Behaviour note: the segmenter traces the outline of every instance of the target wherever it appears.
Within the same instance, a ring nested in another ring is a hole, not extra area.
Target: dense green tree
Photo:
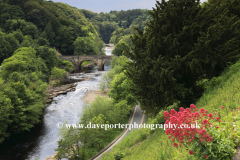
[[[111,34],[114,32],[117,27],[113,24],[110,22],[105,21],[103,22],[96,22],[95,25],[98,25],[99,29],[99,31],[98,31],[100,34],[101,39],[106,43],[109,43],[110,37],[111,39]]]
[[[4,95],[0,97],[1,107],[2,112],[1,117],[6,118],[4,123],[1,131],[1,135],[3,135],[3,138],[7,137],[13,134],[28,130],[34,126],[35,124],[40,122],[40,118],[42,111],[45,106],[43,102],[45,95],[45,89],[47,88],[47,84],[42,82],[38,77],[36,73],[20,73],[14,72],[9,75],[8,82],[0,86],[0,93]],[[1,121],[2,123],[2,118]]]
[[[14,52],[14,55],[9,58],[4,60],[2,64],[2,75],[3,79],[7,80],[7,79],[11,73],[16,72],[23,72],[28,70],[31,69],[32,66],[36,65],[35,62],[36,55],[36,51],[32,48],[22,47]]]
[[[9,133],[6,132],[8,127],[11,124],[12,120],[8,117],[11,115],[13,108],[11,104],[11,99],[7,97],[4,93],[5,92],[0,91],[0,107],[1,105],[0,110],[1,115],[0,118],[0,126],[1,124],[0,133],[0,143],[2,143],[3,142],[5,138],[9,136]],[[5,86],[4,84],[3,86]]]
[[[124,28],[117,28],[112,34],[112,36],[109,42],[116,44],[120,41],[121,37],[124,36]]]
[[[125,75],[124,71],[115,76],[113,80],[111,81],[110,86],[111,86],[110,91],[108,94],[116,103],[119,103],[121,101],[126,100],[128,105],[132,107],[135,105],[136,105],[136,101],[133,95],[129,91],[128,89],[130,89],[132,84],[132,81]]]
[[[91,37],[78,37],[75,41],[73,45],[74,45],[74,55],[96,55],[98,52],[98,48],[95,43],[94,39]]]
[[[0,24],[3,25],[4,25],[6,20],[11,19],[23,19],[24,17],[24,13],[21,7],[17,5],[10,5],[0,2],[0,9],[1,7],[0,14]]]
[[[57,55],[55,50],[51,48],[45,46],[41,46],[37,48],[36,51],[37,51],[36,54],[38,56],[42,58],[40,59],[43,59],[49,71],[50,72],[53,68],[58,66],[60,60],[59,59],[58,55]]]
[[[56,36],[53,30],[51,23],[49,22],[46,26],[45,31],[45,35],[46,33],[47,38],[49,41],[51,45],[52,45],[56,44],[54,42],[55,35]]]
[[[43,59],[39,57],[35,59],[36,65],[36,71],[37,71],[39,72],[38,77],[44,82],[49,82],[50,75],[50,71],[48,69],[46,64],[43,60]]]
[[[74,69],[74,66],[72,62],[65,60],[61,60],[60,62],[59,60],[59,65],[64,66],[64,70],[68,72],[69,71]]]
[[[49,42],[47,41],[48,40],[42,37],[39,37],[37,40],[37,44],[40,46],[45,46],[49,47]]]
[[[11,35],[12,35],[17,39],[20,44],[23,42],[24,38],[24,36],[20,30],[17,30],[11,33]]]
[[[26,25],[22,30],[23,34],[28,35],[29,35],[34,39],[36,39],[38,35],[38,30],[36,26],[30,23]]]
[[[10,57],[12,53],[12,49],[13,50],[10,43],[9,42],[5,40],[5,34],[1,34],[0,32],[0,63],[3,62],[4,59]]]
[[[123,41],[119,41],[121,42],[118,42],[112,52],[112,54],[116,56],[120,56],[125,55],[124,49],[128,49],[129,50],[130,49],[128,45]]]
[[[51,79],[58,80],[59,80],[66,76],[66,71],[62,69],[60,69],[56,67],[54,67],[51,72]]]
[[[32,38],[31,36],[27,35],[26,36],[25,35],[21,44],[20,43],[21,47],[30,47],[34,48],[37,44],[36,43]]]
[[[8,41],[11,46],[12,50],[12,53],[17,49],[20,47],[19,41],[13,36],[15,35],[9,34],[7,36],[6,34],[5,40]],[[9,56],[11,56],[10,54]]]

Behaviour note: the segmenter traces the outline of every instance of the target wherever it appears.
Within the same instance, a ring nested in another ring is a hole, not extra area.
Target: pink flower
[[[190,156],[191,155],[195,153],[193,151],[189,151]]]
[[[205,111],[202,107],[200,110],[200,113],[204,113]]]
[[[224,106],[220,107],[223,109],[224,109]]]
[[[221,118],[217,117],[216,116],[216,120],[219,120]]]
[[[214,116],[210,113],[209,112],[208,117],[212,118]]]
[[[206,155],[203,157],[208,158],[208,156]]]
[[[175,145],[173,146],[177,148],[178,146],[178,144],[177,143],[172,144]]]
[[[180,106],[179,111],[184,111],[184,109],[185,108],[181,107]]]
[[[208,124],[209,123],[207,119],[203,120],[202,124]]]
[[[190,107],[192,109],[197,107],[193,104],[191,104]]]

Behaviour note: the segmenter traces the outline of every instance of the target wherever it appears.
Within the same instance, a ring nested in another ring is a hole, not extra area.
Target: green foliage
[[[5,40],[8,41],[11,46],[12,50],[12,52],[13,52],[20,47],[19,42],[14,36],[15,35],[8,34],[7,36],[6,34]]]
[[[55,158],[62,158],[66,157],[66,154],[75,153],[70,158],[75,158],[75,155],[79,155],[83,159],[88,159],[94,155],[98,152],[105,146],[111,142],[120,132],[121,134],[122,129],[112,129],[110,128],[106,129],[101,127],[97,127],[97,125],[108,124],[113,124],[119,122],[125,122],[126,116],[121,115],[118,111],[121,107],[123,111],[127,104],[122,104],[114,105],[112,101],[105,97],[97,97],[94,102],[90,105],[86,105],[83,111],[79,124],[83,124],[86,126],[91,123],[91,128],[82,128],[72,129],[74,128],[67,129],[65,128],[60,130],[61,139],[58,142],[58,148],[55,150],[59,151]],[[81,141],[81,145],[77,145],[79,141]]]
[[[194,159],[196,160],[201,159],[206,159],[204,157],[206,154],[209,158],[208,159],[214,159],[211,155],[220,156],[215,159],[221,159],[220,157],[227,153],[233,153],[237,150],[234,149],[233,141],[237,145],[239,145],[239,109],[237,111],[236,108],[239,108],[239,89],[240,85],[239,82],[240,74],[239,70],[240,62],[238,61],[237,63],[229,67],[219,76],[206,83],[206,89],[202,97],[197,101],[196,105],[198,108],[202,108],[206,109],[210,112],[217,112],[215,116],[220,116],[221,122],[214,120],[213,126],[214,124],[215,126],[210,128],[209,134],[213,137],[213,144],[208,146],[197,144],[193,144],[190,149],[189,147],[180,149],[173,147],[173,142],[170,141],[166,135],[165,131],[162,129],[158,130],[154,130],[153,134],[149,135],[149,138],[141,143],[137,143],[140,141],[140,133],[139,133],[141,129],[134,131],[128,135],[110,152],[105,154],[103,157],[104,160],[113,159],[115,154],[120,153],[125,155],[124,159],[132,159],[144,157],[148,156],[148,159],[154,159],[158,158],[165,159],[181,159],[185,160]],[[157,116],[152,119],[149,119],[148,123],[153,124],[163,124],[165,121],[163,115],[163,111],[167,109],[168,113],[172,109],[178,110],[178,105],[177,103],[159,112]],[[197,149],[198,153],[190,156],[188,152],[192,149]],[[230,156],[223,158],[224,159],[229,159]],[[217,83],[210,82],[215,80]],[[225,106],[222,110],[221,106]]]
[[[120,152],[115,154],[114,155],[114,159],[117,160],[121,160],[123,157],[124,159],[124,155]]]
[[[112,34],[112,36],[109,42],[112,43],[117,44],[120,40],[121,38],[124,34],[124,28],[117,28]]]
[[[198,140],[188,146],[189,150],[193,150],[195,153],[193,156],[199,159],[205,159],[204,156],[207,155],[209,159],[217,160],[218,159],[227,159],[231,160],[235,154],[236,150],[235,151],[235,146],[239,144],[240,140],[239,133],[240,133],[239,128],[236,124],[239,124],[240,122],[238,117],[240,112],[239,110],[233,110],[229,107],[224,107],[226,108],[222,109],[219,107],[217,111],[216,109],[215,115],[216,117],[220,117],[221,122],[218,121],[220,120],[210,120],[211,124],[212,122],[212,127],[210,127],[206,128],[206,131],[210,134],[213,139],[213,141],[209,143],[202,143]]]
[[[88,64],[92,63],[92,61],[85,61],[83,62],[82,62],[81,66],[84,66]]]
[[[2,77],[0,77],[0,84],[4,83],[4,79],[3,81]]]
[[[60,64],[64,66],[64,70],[67,71],[67,72],[72,70],[73,68],[74,70],[74,64],[73,66],[72,62],[64,60],[62,60],[61,59]]]
[[[132,36],[133,45],[132,51],[125,54],[132,60],[127,71],[129,77],[133,82],[131,90],[147,112],[155,115],[163,108],[170,105],[175,101],[180,101],[182,105],[187,106],[197,100],[201,95],[204,89],[198,83],[204,79],[210,79],[220,73],[226,67],[230,64],[235,62],[239,57],[239,48],[238,44],[240,39],[240,35],[237,28],[240,23],[239,18],[228,12],[228,5],[213,5],[203,8],[199,5],[199,1],[179,1],[172,0],[168,1],[157,2],[156,9],[150,12],[153,19],[150,20],[145,31],[137,31],[140,33]],[[227,3],[230,5],[231,1]]]
[[[195,159],[191,157],[190,156],[187,150],[181,150],[181,152],[179,152],[178,148],[174,148],[172,144],[172,141],[168,139],[163,129],[157,130],[155,130],[154,134],[150,134],[152,130],[145,128],[141,128],[137,130],[131,130],[131,132],[127,135],[125,137],[120,143],[113,148],[111,152],[105,153],[102,158],[104,160],[110,160],[114,159],[119,153],[125,157],[123,159],[129,160],[134,159],[143,159],[143,157],[147,157],[147,159],[155,160],[158,159]],[[152,124],[152,120],[151,119],[145,124]]]
[[[11,105],[11,99],[9,98],[5,95],[4,96],[4,92],[0,91],[0,104],[1,106],[0,111],[1,115],[0,120],[1,127],[0,132],[1,134],[0,135],[1,139],[0,137],[0,142],[1,144],[4,140],[6,136],[7,138],[9,135],[10,134],[6,132],[7,129],[9,124],[13,121],[9,119],[9,117],[11,114],[13,107]]]
[[[45,62],[39,57],[35,59],[36,65],[36,67],[35,65],[37,72],[38,70],[38,77],[44,82],[48,82],[50,77],[50,73]]]
[[[97,33],[94,26],[91,26],[91,24],[77,8],[61,3],[51,3],[44,1],[26,0],[28,1],[22,1],[19,6],[12,5],[17,3],[9,3],[9,1],[0,2],[1,7],[0,16],[0,23],[5,32],[9,34],[9,33],[18,31],[15,35],[22,47],[32,47],[36,49],[38,46],[48,46],[55,47],[64,55],[65,54],[73,55],[74,51],[73,42],[79,37],[84,37],[89,36],[89,33]],[[96,34],[94,39],[98,49],[97,54],[103,54],[103,43],[100,39],[98,35]],[[25,41],[24,41],[20,32],[25,36]],[[85,30],[84,27],[87,27],[91,30]]]
[[[100,90],[103,91],[106,89],[110,88],[110,83],[116,74],[120,73],[123,69],[123,67],[119,66],[117,66],[115,67],[109,71],[105,74],[103,76],[99,85],[100,86]]]
[[[37,48],[36,51],[37,51],[36,55],[42,58],[46,65],[49,71],[49,72],[55,67],[57,67],[60,60],[55,50],[50,48],[46,46],[41,46]],[[71,63],[70,61],[69,63]]]
[[[30,47],[34,48],[36,45],[36,43],[34,41],[31,37],[32,36],[27,35],[25,36],[24,37],[22,44],[21,42],[21,47]]]
[[[130,48],[129,47],[125,42],[121,41],[119,42],[118,42],[112,52],[112,54],[116,56],[120,56],[125,55],[124,49],[125,51],[126,49],[129,50]]]
[[[111,67],[114,69],[112,69],[105,74],[103,76],[99,86],[100,86],[100,90],[104,91],[104,89],[110,88],[110,83],[113,79],[116,74],[117,76],[117,74],[122,72],[127,65],[127,63],[129,60],[124,56],[120,56],[119,58],[117,57],[113,57],[111,63]]]
[[[5,36],[2,32],[0,35],[0,63],[6,58],[10,57],[12,53],[12,48],[9,42],[5,40]]]
[[[35,64],[36,52],[33,48],[22,47],[14,52],[14,55],[9,58],[4,60],[2,64],[2,76],[5,81],[9,76],[11,73],[16,72],[22,72],[31,70],[35,70],[34,68]]]
[[[40,46],[49,46],[49,42],[47,41],[48,40],[42,37],[39,37],[37,40],[37,44]]]
[[[100,37],[105,43],[109,43],[110,37],[111,39],[111,34],[114,32],[117,27],[116,25],[110,22],[106,21],[102,22],[95,22],[94,24],[98,26],[98,28],[97,29]]]
[[[164,124],[165,122],[165,120],[163,114],[164,111],[170,112],[172,110],[170,109],[178,110],[179,106],[178,108],[178,103],[174,103],[173,105],[169,106],[165,109],[161,110],[152,120],[152,123],[155,124]]]
[[[45,91],[48,85],[40,80],[35,72],[30,73],[24,72],[26,73],[20,73],[14,72],[9,75],[8,82],[1,85],[0,90],[1,98],[0,96],[1,110],[1,118],[5,118],[0,120],[2,126],[1,129],[1,142],[7,137],[13,134],[23,132],[21,131],[27,131],[31,128],[36,124],[40,122],[40,116],[42,115],[42,111],[45,106],[44,103]]]
[[[111,63],[111,67],[114,68],[116,66],[120,66],[123,68],[121,69],[126,69],[127,66],[130,61],[126,56],[120,56],[118,57],[113,57]]]
[[[127,77],[123,71],[115,76],[113,80],[111,81],[110,86],[111,86],[110,91],[108,94],[115,102],[120,102],[124,100],[126,100],[128,105],[132,107],[133,106],[137,104],[135,99],[133,95],[132,95],[128,89],[129,89],[132,84],[132,81],[129,79]]]
[[[58,80],[60,80],[66,76],[66,71],[62,69],[60,69],[56,67],[54,67],[51,71],[51,79]]]
[[[28,23],[22,30],[23,34],[28,35],[29,35],[34,39],[36,39],[38,35],[38,30],[36,26],[31,23]]]
[[[22,34],[21,30],[17,30],[11,33],[11,35],[12,35],[17,39],[20,44],[21,44],[24,38],[23,33]]]
[[[73,44],[74,46],[74,55],[96,55],[98,53],[98,49],[92,37],[78,37]]]
[[[59,146],[57,150],[58,152],[55,158],[68,158],[68,155],[70,155],[75,152],[75,147],[78,148],[79,148],[79,144],[82,139],[79,135],[78,130],[71,128],[62,127],[61,129],[60,127],[60,136],[64,139],[62,139],[59,141],[58,142]],[[67,122],[66,122],[62,125],[65,126]]]

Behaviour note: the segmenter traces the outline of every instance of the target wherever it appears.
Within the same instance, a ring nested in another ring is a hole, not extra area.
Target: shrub
[[[165,125],[176,124],[176,128],[170,128],[169,125],[167,131],[166,129],[166,134],[169,135],[169,140],[172,136],[174,138],[171,140],[179,143],[173,143],[174,147],[178,147],[185,146],[189,150],[189,154],[194,156],[199,159],[203,159],[207,158],[215,160],[222,159],[232,159],[235,151],[234,148],[239,142],[239,130],[237,130],[232,122],[239,123],[239,118],[237,118],[237,114],[239,114],[239,110],[233,109],[230,107],[221,107],[221,109],[212,113],[208,113],[208,111],[201,108],[199,113],[197,107],[191,103],[190,108],[185,109],[181,107],[179,112],[176,112],[173,108],[170,112],[164,111],[163,113],[166,120]],[[181,128],[181,126],[186,124],[189,128]],[[196,122],[198,123],[200,128],[197,128]]]
[[[51,79],[58,80],[59,80],[66,76],[66,71],[62,69],[60,69],[56,67],[54,67],[51,72]]]

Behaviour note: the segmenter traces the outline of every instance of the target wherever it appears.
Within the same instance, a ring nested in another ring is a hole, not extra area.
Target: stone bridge
[[[67,60],[73,63],[76,70],[81,70],[81,66],[82,62],[87,61],[92,61],[96,64],[98,65],[98,69],[99,71],[103,71],[104,69],[104,65],[107,61],[111,60],[113,56],[99,55],[69,55],[67,56],[59,56],[59,58],[63,60]]]

